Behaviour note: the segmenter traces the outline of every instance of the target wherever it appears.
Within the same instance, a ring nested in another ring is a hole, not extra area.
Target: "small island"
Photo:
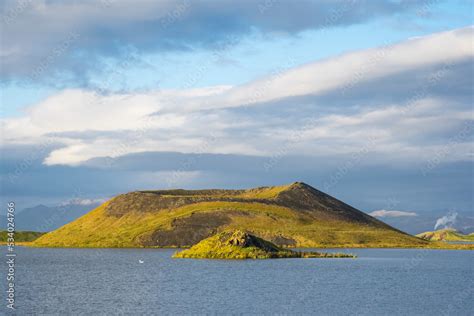
[[[335,253],[301,252],[281,248],[270,242],[246,232],[239,230],[222,232],[205,239],[188,249],[175,253],[172,258],[216,259],[261,259],[284,258],[355,258],[353,254]]]

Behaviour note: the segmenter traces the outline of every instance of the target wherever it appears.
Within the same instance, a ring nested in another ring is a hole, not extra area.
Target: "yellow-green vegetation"
[[[297,182],[289,185],[274,187],[264,187],[246,190],[169,190],[133,192],[117,196],[80,218],[54,231],[41,236],[32,244],[42,247],[189,247],[208,237],[223,231],[241,229],[283,247],[306,247],[323,248],[348,247],[451,247],[451,245],[436,245],[427,241],[404,233],[338,200],[303,183]]]
[[[416,235],[420,238],[431,241],[445,241],[474,242],[474,233],[473,233],[466,235],[459,232],[454,229],[450,228],[446,229],[438,230],[436,231],[426,232]]]
[[[183,250],[174,254],[174,258],[212,259],[260,259],[283,258],[355,258],[354,255],[339,253],[302,252],[281,248],[270,242],[240,230],[222,232],[201,241],[189,249]]]
[[[280,193],[286,190],[291,186],[288,185],[283,185],[285,186],[263,187],[253,189],[243,190],[243,192],[239,194],[235,196],[238,197],[253,199],[273,199],[277,198]]]
[[[16,231],[14,234],[14,238],[15,242],[30,242],[35,240],[44,234],[43,232],[25,231]],[[8,237],[8,232],[4,230],[0,231],[0,243],[6,243],[9,236]]]

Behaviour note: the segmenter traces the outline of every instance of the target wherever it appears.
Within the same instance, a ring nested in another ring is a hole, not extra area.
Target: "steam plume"
[[[450,228],[455,224],[458,213],[456,212],[449,212],[448,214],[438,219],[437,220],[435,225],[434,228],[436,231],[438,228],[439,227],[446,228]]]

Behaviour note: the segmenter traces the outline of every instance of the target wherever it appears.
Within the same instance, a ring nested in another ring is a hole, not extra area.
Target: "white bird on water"
[[[140,264],[141,262],[141,264],[145,262],[144,261],[140,259],[138,260]]]

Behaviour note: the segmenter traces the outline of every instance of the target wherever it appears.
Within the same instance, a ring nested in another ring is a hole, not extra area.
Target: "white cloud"
[[[6,0],[0,2],[0,14],[2,18],[0,30],[2,41],[0,48],[0,72],[5,79],[28,77],[31,71],[47,61],[43,76],[38,76],[35,80],[47,80],[59,70],[83,79],[91,69],[97,69],[104,57],[120,59],[128,48],[132,47],[144,52],[176,51],[198,46],[209,47],[229,40],[230,37],[240,38],[258,31],[264,34],[277,33],[289,35],[310,29],[323,29],[363,22],[378,16],[388,16],[413,10],[422,4],[415,2],[394,3],[393,1],[367,0],[362,2],[342,0],[324,1],[299,0],[297,6],[289,1],[266,4],[245,1],[237,2],[228,0],[210,1],[171,0],[155,1],[106,0],[102,1],[76,1],[72,4],[68,2],[39,0],[22,1]],[[69,38],[71,33],[77,34],[68,46],[72,53],[57,54],[58,48],[64,46],[65,39]],[[345,13],[335,18],[334,12]],[[219,24],[219,30],[214,29]]]
[[[92,199],[88,199],[74,198],[76,199],[67,200],[69,201],[60,204],[61,206],[74,205],[87,205],[100,204],[105,202],[107,200],[102,198]]]
[[[376,217],[411,217],[418,216],[418,214],[414,212],[398,211],[390,210],[379,210],[369,213],[369,215]]]
[[[343,91],[364,80],[375,79],[408,71],[413,69],[451,62],[473,57],[472,42],[474,38],[474,27],[436,34],[407,41],[386,47],[370,49],[346,54],[338,57],[316,62],[301,66],[262,80],[255,81],[245,85],[235,87],[221,95],[212,96],[208,103],[209,107],[220,107],[239,106],[243,104],[264,102],[293,96],[316,95],[335,89]]]
[[[366,146],[369,140],[374,139],[370,151],[390,158],[423,159],[440,156],[443,161],[469,160],[472,146],[469,134],[459,137],[446,148],[449,137],[457,134],[463,125],[474,120],[472,110],[453,92],[429,95],[425,93],[419,94],[416,89],[419,82],[409,75],[403,79],[415,90],[406,92],[401,101],[380,101],[373,105],[371,96],[361,100],[347,100],[343,91],[358,89],[360,83],[411,71],[419,71],[422,83],[429,78],[424,68],[472,60],[473,27],[462,29],[411,40],[389,47],[361,51],[291,69],[274,77],[255,81],[241,86],[220,86],[196,89],[151,91],[144,93],[101,95],[85,90],[66,90],[26,109],[23,116],[1,120],[4,144],[34,144],[47,138],[63,146],[52,151],[44,162],[49,165],[59,164],[78,165],[95,157],[117,157],[132,153],[152,151],[175,151],[185,153],[201,152],[229,154],[270,155],[282,150],[289,154],[300,154],[316,156],[327,156],[353,153]],[[313,97],[339,90],[336,102],[353,102],[351,108],[329,108],[319,101],[307,101],[312,108],[307,112],[301,110],[296,97]],[[381,84],[370,89],[373,94],[391,94]],[[466,90],[462,80],[457,85],[461,92]],[[311,124],[302,126],[307,118],[311,118]],[[450,155],[439,155],[448,150]],[[216,139],[209,145],[210,138]]]

